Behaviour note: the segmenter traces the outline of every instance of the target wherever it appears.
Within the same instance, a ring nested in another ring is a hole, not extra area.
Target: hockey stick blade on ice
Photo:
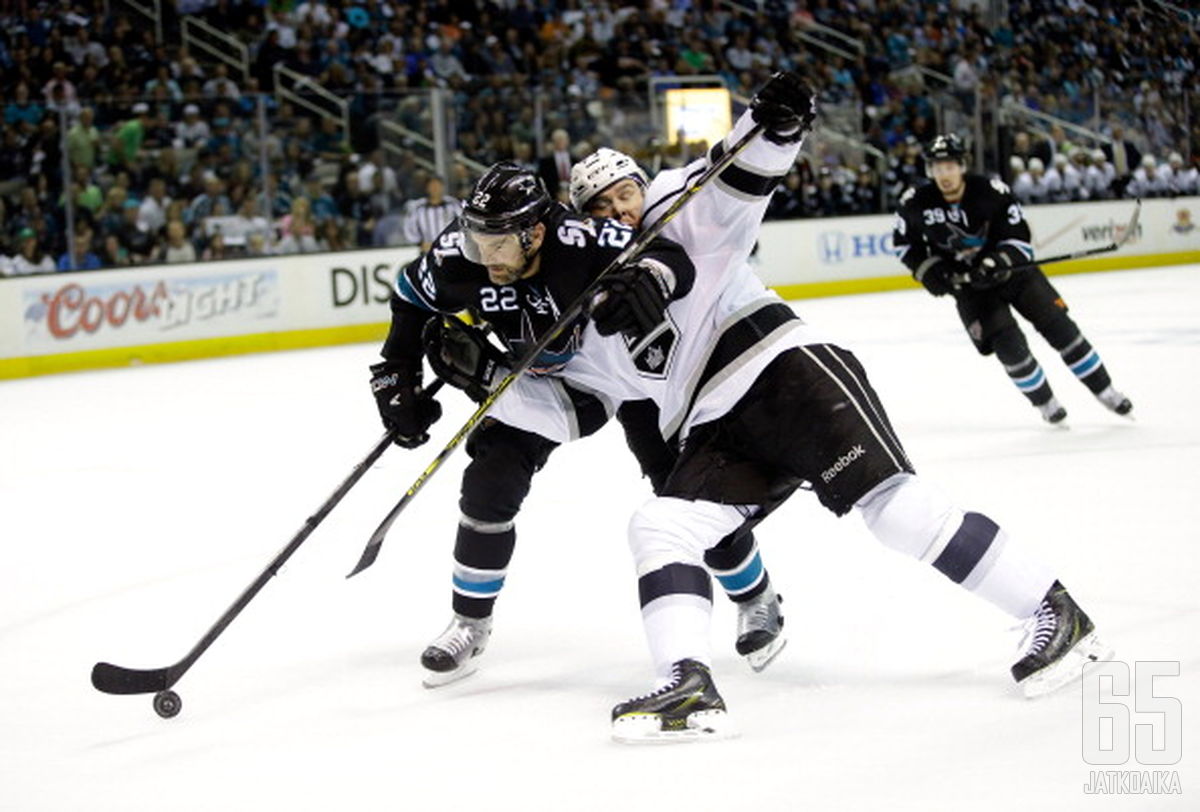
[[[160,695],[155,697],[155,709],[164,717],[171,716],[178,712],[178,697],[168,690],[182,677],[265,585],[393,442],[393,433],[388,430],[336,490],[306,522],[300,530],[181,660],[168,667],[148,670],[128,668],[105,662],[96,663],[91,674],[92,685],[99,691],[110,694],[139,694],[156,692],[172,694],[164,702],[160,702]],[[428,391],[432,393],[441,384],[437,381]]]
[[[620,253],[562,313],[559,318],[519,360],[432,461],[421,473],[376,529],[368,541],[358,562],[347,578],[354,576],[372,565],[378,556],[387,533],[394,521],[475,427],[499,398],[534,362],[545,349],[585,311],[596,291],[600,280],[615,269],[625,264],[642,251],[698,192],[737,158],[762,130],[762,125],[756,125],[722,154],[667,208],[659,219]]]

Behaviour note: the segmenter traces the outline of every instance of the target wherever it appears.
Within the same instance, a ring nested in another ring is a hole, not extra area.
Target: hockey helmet
[[[634,159],[626,154],[610,148],[601,148],[573,166],[570,179],[569,194],[572,205],[578,212],[585,212],[587,205],[599,194],[621,180],[628,178],[638,183],[644,190],[648,185],[648,178]]]
[[[461,215],[464,253],[470,261],[482,264],[501,264],[516,267],[527,259],[534,241],[533,230],[553,204],[543,182],[537,175],[511,162],[501,162],[492,166],[475,185]]]
[[[931,164],[937,161],[957,161],[965,166],[967,151],[963,141],[956,133],[938,134],[926,147],[923,156],[927,164]]]
[[[475,185],[462,212],[462,220],[467,230],[482,234],[502,234],[517,233],[531,228],[539,222],[550,207],[552,201],[541,179],[533,173],[512,162],[500,162],[490,167]]]

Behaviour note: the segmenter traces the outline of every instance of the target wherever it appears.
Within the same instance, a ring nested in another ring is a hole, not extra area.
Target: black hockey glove
[[[489,341],[485,329],[468,325],[456,317],[429,319],[423,331],[423,342],[430,365],[437,376],[451,385],[464,391],[473,401],[482,402],[492,390],[501,368],[512,366],[512,359]]]
[[[428,428],[441,417],[442,411],[440,404],[431,396],[421,390],[419,373],[414,375],[407,365],[386,361],[371,365],[371,386],[385,428],[393,432],[395,444],[409,449],[416,448],[429,440]]]
[[[986,290],[1002,285],[1012,277],[1011,262],[1007,256],[994,254],[985,256],[977,265],[969,269],[969,283],[971,288],[979,290]]]
[[[811,128],[816,115],[816,95],[808,84],[796,72],[776,72],[758,92],[751,103],[752,120],[764,126],[764,137],[778,145],[796,144]]]
[[[620,332],[635,340],[647,335],[663,322],[666,308],[675,286],[675,276],[667,266],[653,259],[639,258],[630,264],[617,269],[605,276],[598,285],[598,293],[591,311],[591,316],[599,333],[606,336]]]
[[[968,268],[963,264],[947,259],[941,259],[923,270],[917,272],[916,278],[933,296],[940,297],[957,290],[967,283],[968,275]]]

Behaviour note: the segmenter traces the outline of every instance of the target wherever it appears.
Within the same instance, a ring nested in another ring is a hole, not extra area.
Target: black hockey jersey
[[[635,237],[634,231],[614,220],[578,217],[556,203],[542,221],[547,229],[540,251],[540,268],[536,274],[508,285],[492,284],[485,267],[465,258],[462,248],[463,235],[456,221],[443,230],[429,251],[400,270],[397,277],[392,298],[393,324],[382,354],[389,360],[404,362],[419,370],[422,349],[419,335],[426,321],[436,313],[453,314],[466,310],[490,324],[514,357],[521,357],[627,246]],[[653,241],[639,256],[659,261],[671,269],[677,278],[673,298],[685,296],[694,282],[694,267],[681,246],[661,237]],[[561,368],[578,350],[586,318],[582,315],[576,324],[564,332],[534,361],[532,372],[551,372]]]
[[[1030,230],[1020,205],[1004,182],[977,174],[966,174],[965,190],[960,203],[947,203],[935,182],[910,188],[901,196],[894,226],[893,245],[895,252],[918,280],[932,267],[944,259],[972,266],[988,255],[996,255],[1002,266],[1029,263],[1033,258]]]

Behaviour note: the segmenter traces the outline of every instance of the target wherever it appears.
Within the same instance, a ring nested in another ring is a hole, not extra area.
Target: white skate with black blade
[[[708,666],[691,659],[685,659],[673,664],[670,683],[647,695],[631,699],[616,706],[612,712],[612,738],[621,743],[668,743],[723,739],[736,735],[728,717],[724,702],[714,686]]]
[[[784,618],[781,611],[782,598],[768,585],[764,591],[750,600],[737,604],[738,612],[736,651],[744,657],[755,672],[760,672],[768,666],[786,645],[786,638],[783,633]]]
[[[1084,668],[1089,663],[1111,659],[1114,650],[1096,637],[1094,624],[1075,602],[1060,582],[1055,581],[1036,612],[1027,622],[1026,633],[1030,643],[1023,657],[1011,667],[1011,674],[1028,698],[1043,696],[1080,678]]]
[[[474,673],[478,668],[478,660],[486,648],[492,629],[492,617],[473,618],[455,614],[447,629],[425,649],[421,657],[421,663],[427,672],[422,684],[428,688],[439,687],[457,681]]]

